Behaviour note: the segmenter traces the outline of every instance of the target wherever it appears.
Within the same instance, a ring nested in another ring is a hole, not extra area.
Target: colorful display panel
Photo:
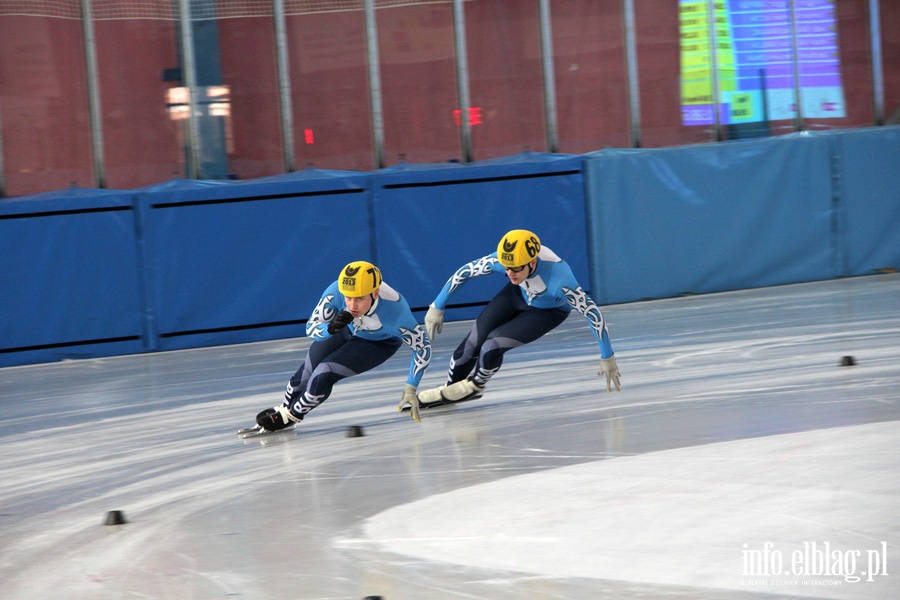
[[[719,91],[719,121],[722,125],[794,119],[797,115],[795,69],[798,73],[803,118],[842,118],[846,116],[838,46],[838,36],[834,0],[794,0],[795,27],[791,27],[791,0],[720,0],[715,3],[715,38],[717,47],[715,62]],[[711,32],[707,0],[680,0],[679,17],[682,89],[682,121],[684,125],[707,125],[715,121],[713,98],[713,63],[710,48]],[[796,54],[792,48],[796,38]]]

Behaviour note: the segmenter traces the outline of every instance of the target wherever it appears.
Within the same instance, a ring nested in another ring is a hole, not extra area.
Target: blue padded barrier
[[[129,192],[74,188],[67,190],[21,197],[0,202],[0,367],[91,356],[140,352],[144,350],[139,269],[134,223],[133,194]]]
[[[882,127],[653,150],[609,150],[578,156],[527,153],[473,164],[403,165],[372,173],[312,170],[243,182],[176,180],[129,192],[79,188],[0,201],[0,366],[300,336],[320,294],[347,261],[370,259],[382,268],[386,281],[403,293],[420,316],[455,268],[493,251],[500,236],[511,228],[529,228],[571,264],[580,283],[601,304],[810,281],[900,268],[900,127]],[[472,319],[506,280],[501,274],[474,280],[454,296],[447,320]]]
[[[802,135],[653,150],[607,150],[586,155],[593,256],[592,269],[596,301],[606,304],[750,288],[825,279],[837,276],[833,259],[835,244],[832,175],[828,144],[821,137]]]
[[[837,188],[835,198],[840,214],[839,232],[841,243],[836,258],[840,275],[867,275],[883,270],[900,270],[900,126],[892,126],[840,132],[824,132],[817,134],[829,142],[836,171],[835,176]]]
[[[341,268],[349,261],[369,258],[374,253],[369,232],[367,176],[359,173],[309,170],[292,174],[218,186],[183,182],[145,189],[139,200],[147,260],[147,288],[153,313],[148,315],[154,348],[162,350],[300,336],[305,335],[305,323],[326,286],[336,279]]]
[[[533,153],[525,153],[512,157],[466,164],[428,165],[402,165],[375,172],[373,180],[373,204],[378,263],[387,281],[405,296],[414,310],[425,310],[456,269],[495,250],[502,235],[512,229],[524,228],[536,232],[541,240],[569,263],[584,289],[589,289],[589,278],[582,162],[579,156]],[[447,321],[474,318],[506,281],[505,275],[497,274],[471,280],[452,298],[445,317]]]

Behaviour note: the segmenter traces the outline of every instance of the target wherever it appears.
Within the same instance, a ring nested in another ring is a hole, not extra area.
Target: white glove
[[[407,383],[404,388],[403,396],[401,402],[397,405],[397,410],[402,410],[406,405],[410,405],[410,415],[415,421],[420,422],[419,407],[419,402],[417,396],[417,387]]]
[[[612,391],[612,385],[614,384],[617,392],[620,391],[620,373],[616,361],[615,354],[606,359],[601,359],[601,366],[602,370],[598,372],[598,375],[605,375],[608,393]]]
[[[437,309],[433,306],[430,306],[425,317],[425,324],[426,330],[432,341],[437,334],[442,332],[442,326],[444,319],[444,311]]]

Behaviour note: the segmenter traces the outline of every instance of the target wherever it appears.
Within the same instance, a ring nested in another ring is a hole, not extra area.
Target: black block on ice
[[[119,525],[127,523],[123,512],[119,510],[108,511],[104,521],[104,525]]]

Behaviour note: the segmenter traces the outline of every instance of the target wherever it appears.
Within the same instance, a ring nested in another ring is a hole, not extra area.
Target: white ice
[[[200,598],[444,599],[717,598],[897,598],[900,499],[900,275],[879,276],[604,307],[622,373],[622,392],[609,394],[598,377],[599,351],[583,320],[575,314],[544,339],[511,352],[481,400],[424,414],[419,425],[397,410],[410,354],[404,349],[379,370],[342,382],[296,431],[246,442],[233,434],[263,408],[274,405],[309,344],[301,339],[0,369],[0,582],[0,597],[13,599]],[[471,323],[452,323],[435,341],[435,357],[424,384],[441,384],[450,354]],[[126,525],[103,525],[111,510],[122,510]],[[350,425],[362,425],[365,437],[346,437]],[[840,366],[843,356],[854,356],[856,366]]]

